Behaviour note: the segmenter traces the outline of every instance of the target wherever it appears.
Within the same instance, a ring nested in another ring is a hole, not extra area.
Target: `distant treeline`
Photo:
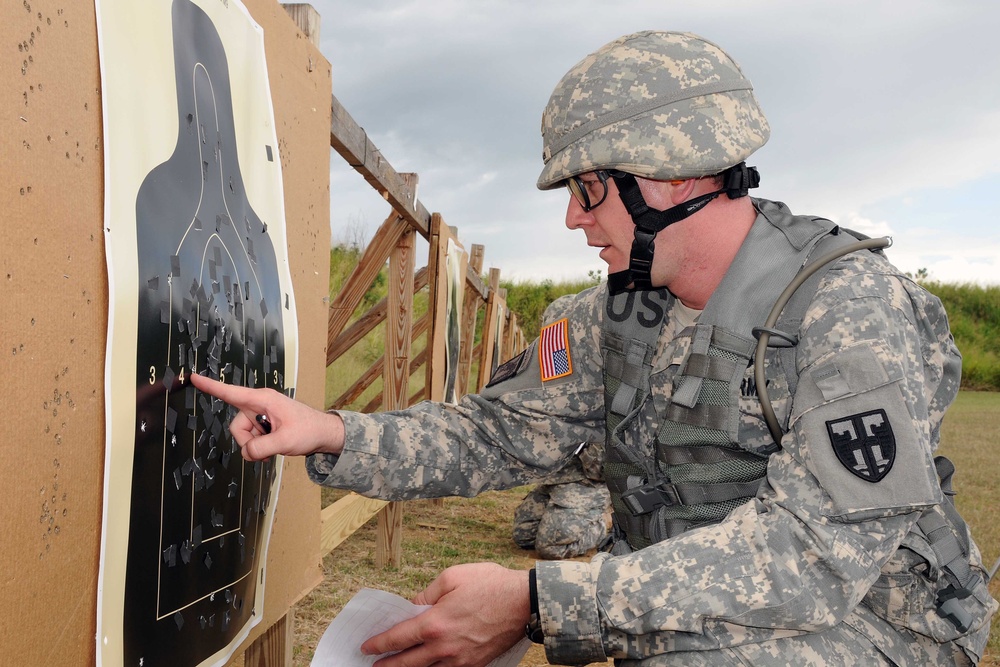
[[[952,331],[963,357],[962,389],[1000,391],[1000,286],[983,287],[971,284],[948,284],[923,280],[922,285],[942,300],[948,313]],[[541,317],[546,307],[559,296],[578,292],[597,283],[601,276],[592,274],[590,280],[574,282],[501,282],[507,290],[507,305],[518,314],[518,321],[529,340],[537,337]]]
[[[959,349],[963,356],[962,389],[1000,391],[1000,286],[983,287],[971,284],[948,284],[924,280],[923,286],[941,299],[948,313],[951,329]]]
[[[957,345],[963,356],[962,388],[972,390],[1000,391],[1000,286],[983,287],[971,284],[949,284],[925,280],[922,272],[916,276],[922,285],[941,299],[946,308]],[[529,341],[537,337],[543,312],[550,303],[560,296],[574,294],[599,283],[602,278],[599,272],[591,272],[589,278],[579,281],[501,282],[501,286],[507,290],[507,304],[517,315],[519,324]],[[338,246],[331,249],[331,272],[330,283],[331,297],[336,294],[360,257],[359,243],[351,247]],[[366,294],[363,303],[365,309],[386,296],[387,278],[383,270]],[[373,335],[366,347],[365,355],[367,363],[381,354],[381,338]],[[426,311],[426,295],[418,295],[415,306],[418,314]]]

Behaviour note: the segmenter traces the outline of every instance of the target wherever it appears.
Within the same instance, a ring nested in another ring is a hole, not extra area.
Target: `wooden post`
[[[244,654],[244,667],[266,667],[291,666],[294,642],[294,606],[284,616],[271,626],[247,648]]]
[[[410,361],[415,262],[415,232],[409,228],[400,237],[390,256],[389,269],[389,290],[387,298],[385,361],[383,369],[383,405],[386,410],[402,409],[407,406]],[[389,565],[400,567],[401,560],[402,504],[393,501],[378,516],[378,534],[376,548],[376,566],[383,569]],[[416,190],[416,174],[407,174],[403,176],[411,190]]]
[[[492,374],[496,356],[495,349],[497,342],[498,329],[502,326],[501,321],[503,300],[501,296],[499,287],[500,277],[500,269],[490,268],[490,281],[482,339],[478,383],[480,388],[484,387]]]
[[[425,374],[425,398],[432,401],[450,401],[447,390],[449,370],[453,370],[456,375],[456,392],[458,388],[458,381],[461,329],[461,311],[451,314],[458,319],[458,339],[459,349],[455,350],[454,360],[455,368],[449,369],[450,354],[449,343],[450,330],[449,309],[454,306],[458,309],[464,305],[465,277],[468,265],[468,255],[457,241],[455,229],[447,226],[438,212],[431,215],[431,233],[429,239],[428,272],[430,329],[427,339],[426,349],[428,353]],[[456,287],[449,273],[450,251],[455,246],[461,253],[457,270],[459,279]],[[443,499],[434,499],[434,505],[443,505]],[[458,294],[451,294],[454,289]]]
[[[455,229],[446,225],[438,212],[432,215],[428,269],[430,332],[427,341],[427,347],[429,354],[426,372],[426,399],[433,401],[447,401],[448,349],[449,328],[448,309],[455,304],[459,309],[463,307],[468,263],[468,255],[457,241]],[[454,303],[449,304],[449,292],[452,288],[448,270],[449,256],[449,246],[456,247],[461,253],[457,269],[459,278]],[[458,312],[458,335],[461,340],[461,312]],[[455,355],[456,366],[461,350],[460,346]],[[456,379],[459,369],[455,367]]]
[[[428,352],[430,361],[425,366],[424,400],[441,401],[443,396],[444,378],[442,373],[435,374],[435,366],[441,359],[444,344],[440,323],[444,317],[446,281],[446,258],[442,245],[446,246],[449,233],[440,213],[431,213],[430,234],[428,238],[428,312],[431,324],[425,348]],[[437,349],[440,344],[442,350]]]
[[[476,319],[481,301],[480,295],[475,289],[471,289],[466,285],[463,310],[462,332],[458,382],[458,394],[461,396],[468,393],[471,373],[471,362],[473,355]],[[478,275],[482,271],[485,250],[482,244],[473,244],[470,261],[470,271]],[[480,386],[476,385],[473,390],[478,391]]]
[[[320,47],[320,15],[310,4],[304,3],[288,3],[282,5],[283,9],[288,13],[299,29],[314,46]]]

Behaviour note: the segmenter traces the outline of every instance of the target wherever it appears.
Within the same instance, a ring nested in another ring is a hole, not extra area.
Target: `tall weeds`
[[[962,389],[1000,392],[1000,286],[981,286],[973,284],[951,284],[921,280],[922,285],[942,300],[948,314],[952,332],[963,357]],[[601,275],[593,271],[587,280],[556,282],[502,281],[501,286],[507,290],[507,305],[517,316],[519,325],[529,341],[537,337],[544,309],[558,297],[579,292],[600,282]],[[329,401],[342,393],[382,354],[385,335],[381,324],[361,343],[328,369],[327,396]],[[338,292],[360,258],[361,250],[355,246],[338,246],[331,249],[330,299]],[[367,292],[358,311],[358,316],[386,296],[388,271],[382,271]],[[415,296],[415,318],[427,311],[427,297],[425,290]],[[382,388],[378,380],[352,407],[359,408]],[[411,380],[411,390],[423,384],[423,373],[416,373]],[[424,345],[421,340],[414,347],[414,357]],[[477,326],[476,341],[480,335],[480,326]]]

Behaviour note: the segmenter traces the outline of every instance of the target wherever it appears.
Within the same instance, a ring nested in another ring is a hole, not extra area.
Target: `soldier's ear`
[[[685,179],[683,180],[675,180],[667,181],[665,185],[668,189],[670,200],[674,206],[681,204],[691,199],[694,195],[695,189],[700,179]]]

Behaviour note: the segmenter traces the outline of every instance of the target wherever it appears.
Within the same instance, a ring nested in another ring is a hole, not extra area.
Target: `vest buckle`
[[[637,516],[651,512],[660,507],[682,504],[676,489],[668,483],[648,484],[629,489],[621,494],[620,499],[634,516]]]
[[[965,606],[962,601],[972,595],[972,591],[967,588],[950,585],[938,593],[936,610],[939,615],[953,624],[960,633],[966,633],[971,626],[973,620],[972,616]]]

